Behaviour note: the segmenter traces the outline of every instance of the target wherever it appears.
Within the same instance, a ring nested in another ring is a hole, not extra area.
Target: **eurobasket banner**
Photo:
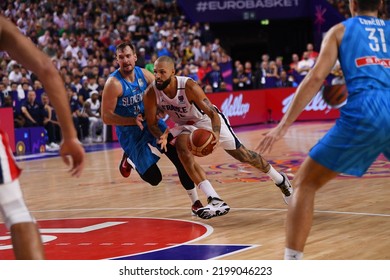
[[[201,0],[195,0],[191,1],[185,0],[177,0],[178,4],[191,21],[196,22],[218,22],[250,20],[267,19],[280,19],[306,17],[309,16],[310,8],[310,1],[304,0],[213,0],[209,1]]]
[[[189,21],[194,22],[229,22],[252,21],[267,19],[272,20],[278,19],[311,18],[313,25],[313,44],[320,46],[324,33],[329,30],[332,26],[340,22],[345,19],[327,0],[194,0],[190,1],[186,0],[178,0],[177,2]]]

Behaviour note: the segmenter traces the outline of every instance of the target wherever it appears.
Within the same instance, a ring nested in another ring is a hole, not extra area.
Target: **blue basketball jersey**
[[[141,68],[135,66],[134,70],[135,76],[134,82],[130,82],[123,78],[119,70],[119,69],[115,71],[109,76],[113,76],[119,80],[122,86],[123,90],[123,94],[119,99],[118,97],[115,113],[121,116],[126,117],[135,117],[139,114],[144,114],[144,106],[142,101],[144,92],[147,87],[147,83]]]
[[[350,99],[354,94],[368,90],[379,89],[385,90],[390,88],[390,22],[385,20],[367,16],[357,16],[344,21],[345,31],[339,50],[339,59],[346,81]]]

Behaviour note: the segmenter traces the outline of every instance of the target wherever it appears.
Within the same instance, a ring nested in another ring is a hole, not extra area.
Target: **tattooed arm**
[[[207,97],[202,89],[197,83],[190,79],[186,81],[185,89],[186,95],[189,101],[194,103],[200,109],[206,114],[210,117],[213,131],[215,135],[216,139],[214,142],[219,143],[219,138],[221,126],[221,123],[219,115],[216,109]]]

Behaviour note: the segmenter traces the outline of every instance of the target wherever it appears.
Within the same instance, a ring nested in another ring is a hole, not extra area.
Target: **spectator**
[[[77,131],[78,139],[82,142],[87,144],[91,143],[91,139],[89,136],[89,121],[88,117],[86,113],[82,112],[82,108],[79,102],[78,101],[78,97],[76,93],[71,89],[73,88],[67,88],[67,92],[69,100],[72,115],[74,124]]]
[[[36,100],[36,94],[34,90],[30,90],[28,93],[27,98],[23,103],[21,107],[21,112],[22,112],[25,119],[25,127],[43,126],[43,121],[44,117],[43,108]]]
[[[254,75],[252,67],[252,63],[250,61],[246,61],[244,65],[244,72],[248,79],[247,79],[245,88],[248,89],[250,89],[254,88]]]
[[[202,45],[199,39],[195,39],[193,42],[193,45],[191,50],[193,54],[195,63],[199,63],[202,57]]]
[[[200,65],[198,68],[198,72],[197,72],[199,80],[202,84],[201,80],[202,81],[206,74],[212,70],[210,66],[206,60],[201,60]]]
[[[77,54],[80,50],[80,48],[77,43],[76,39],[73,37],[72,36],[69,40],[69,44],[65,49],[64,51],[67,58],[68,56],[69,60],[71,57],[75,57],[77,60]]]
[[[309,58],[313,60],[314,62],[316,61],[319,54],[319,53],[314,50],[314,47],[312,43],[308,43],[306,47],[306,50],[308,53]]]
[[[99,86],[97,83],[97,76],[92,73],[91,73],[87,75],[87,86],[89,91],[91,92],[97,90]],[[88,99],[90,96],[89,94]]]
[[[269,62],[264,60],[260,63],[260,67],[256,70],[254,80],[254,88],[258,89],[265,88],[266,86],[266,82],[267,74],[269,70],[268,63]]]
[[[166,36],[162,36],[160,41],[158,41],[156,45],[157,55],[158,57],[163,56],[169,56],[171,55],[170,50],[170,43],[168,41]]]
[[[59,145],[58,145],[61,141],[60,127],[56,116],[54,108],[50,104],[48,95],[44,92],[41,97],[41,102],[43,106],[43,115],[44,117],[43,121],[43,125],[47,133],[48,141],[46,145],[46,150],[49,151],[55,151],[59,150]]]
[[[298,63],[297,72],[302,76],[306,76],[309,71],[311,70],[314,65],[314,60],[309,57],[309,52],[305,51],[303,54],[302,58]]]
[[[282,70],[280,74],[280,78],[278,79],[276,83],[276,87],[280,88],[283,87],[296,87],[297,85],[294,81],[292,76],[288,76],[286,71],[284,70]]]
[[[102,142],[103,140],[102,136],[103,124],[100,113],[100,107],[99,94],[97,90],[91,92],[91,97],[85,101],[83,111],[88,117],[89,121],[89,134],[92,139],[92,142]]]
[[[277,56],[275,60],[275,62],[277,70],[277,74],[280,75],[280,74],[284,69],[285,71],[285,66],[283,64],[283,57],[281,56]]]
[[[65,32],[64,31],[59,39],[60,45],[60,46],[62,49],[66,49],[70,42],[68,36],[69,35]]]
[[[212,70],[206,74],[207,75],[203,78],[202,83],[207,85],[208,84],[212,86],[213,90],[213,92],[218,92],[220,89],[221,82],[224,82],[223,77],[219,66],[216,62],[212,62],[211,66]]]
[[[289,65],[289,73],[294,75],[294,71],[296,73],[298,73],[298,68],[299,58],[298,54],[294,53],[292,55],[292,60],[290,64]]]
[[[35,91],[36,95],[36,99],[38,103],[38,100],[41,101],[41,97],[44,92],[44,89],[42,84],[39,80],[35,80],[32,88]]]
[[[314,64],[314,59],[313,61],[310,57],[309,59],[309,53],[305,51],[304,53],[303,51],[303,58],[298,62],[298,66],[297,70],[298,74],[296,77],[298,83],[300,83],[307,74],[313,68]]]
[[[21,80],[23,76],[21,72],[20,65],[18,64],[14,64],[13,66],[13,70],[9,73],[8,77],[10,82],[12,83],[13,82],[17,83],[21,82]]]
[[[151,61],[145,65],[145,69],[154,74],[154,62],[155,62],[157,58],[157,54],[153,53],[151,57]]]
[[[132,13],[132,14],[127,17],[126,24],[128,27],[128,32],[130,32],[135,33],[137,26],[138,25],[140,21],[140,17],[138,16],[139,12],[137,9],[134,9]]]
[[[237,71],[234,73],[233,78],[233,90],[246,90],[248,78],[244,71],[244,68],[242,64],[241,63],[237,65]]]
[[[39,36],[38,39],[38,46],[41,48],[43,48],[47,46],[52,39],[51,38],[50,32],[47,30],[46,30],[43,35]]]

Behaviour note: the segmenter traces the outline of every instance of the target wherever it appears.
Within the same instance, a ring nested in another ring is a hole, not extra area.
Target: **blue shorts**
[[[162,151],[157,143],[157,139],[151,134],[147,126],[146,121],[143,122],[144,129],[142,130],[137,126],[126,126],[116,127],[116,131],[119,142],[122,148],[134,164],[137,171],[142,175],[154,164],[157,163],[160,158],[159,153]],[[167,126],[163,120],[159,120],[158,125],[160,129],[164,132]]]
[[[390,159],[390,92],[378,91],[372,91],[368,92],[363,92],[355,96],[349,97],[348,103],[341,108],[341,114],[335,125],[309,152],[309,156],[318,163],[336,172],[357,176],[362,176],[381,153],[385,155],[387,159]]]

